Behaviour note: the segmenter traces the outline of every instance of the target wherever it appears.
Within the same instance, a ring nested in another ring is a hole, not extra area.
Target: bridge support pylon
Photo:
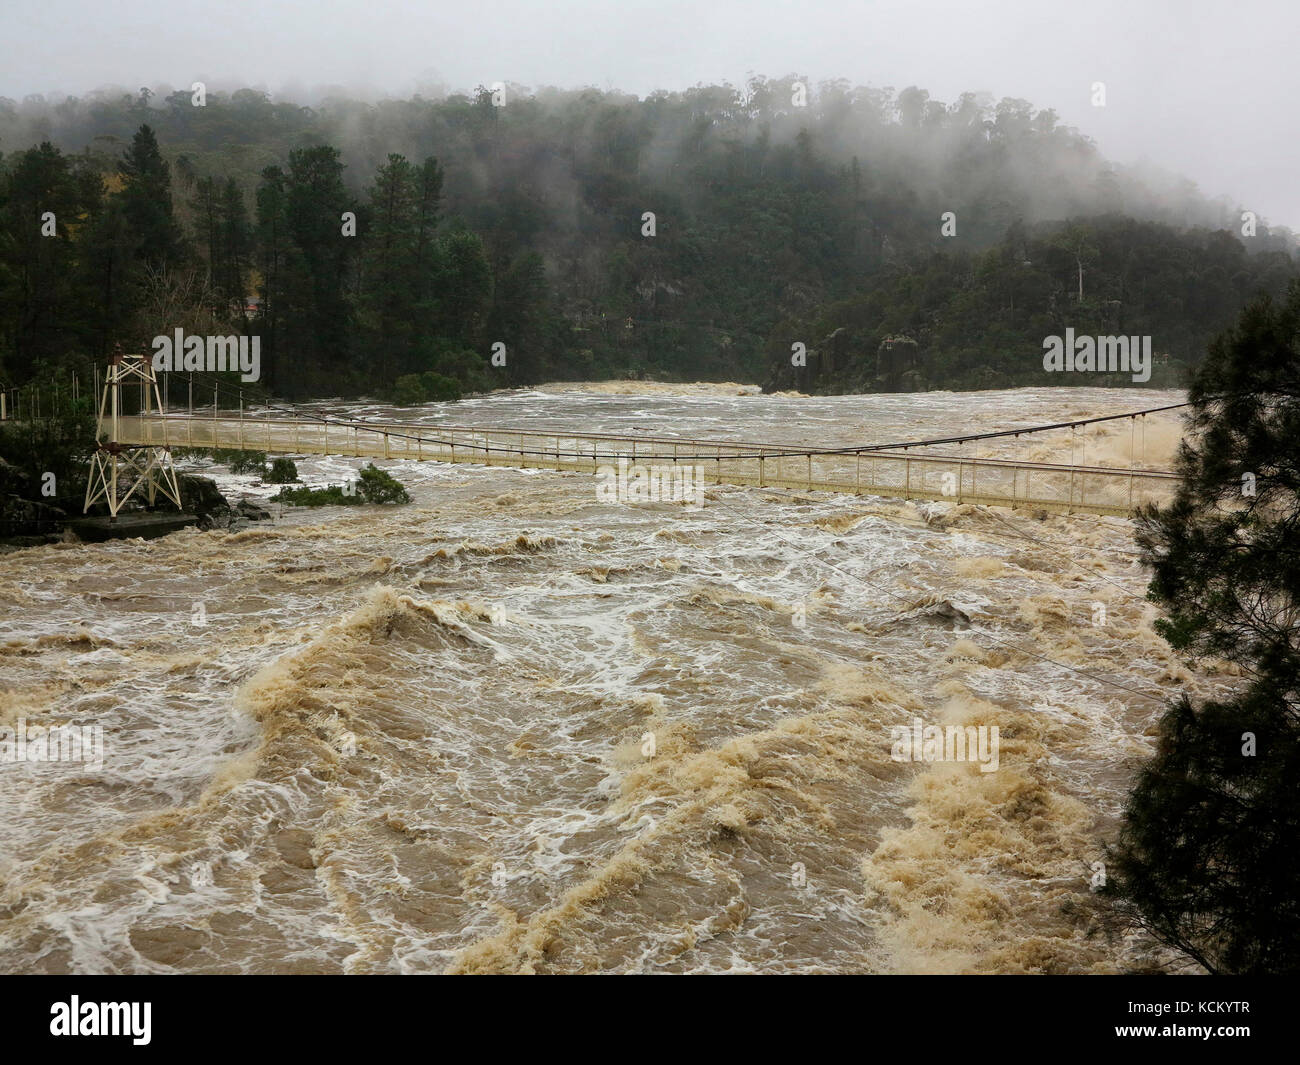
[[[142,498],[151,509],[160,494],[181,508],[181,495],[169,449],[150,444],[126,445],[119,443],[123,413],[123,386],[138,383],[140,392],[140,415],[152,414],[151,406],[161,415],[163,408],[152,363],[146,356],[123,354],[118,344],[110,359],[99,404],[96,434],[96,449],[92,456],[83,513],[102,499],[108,507],[111,521],[115,522],[120,509],[133,497]]]

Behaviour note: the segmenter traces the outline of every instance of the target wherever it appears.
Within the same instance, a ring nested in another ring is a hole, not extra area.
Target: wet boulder
[[[210,478],[189,474],[179,474],[178,481],[183,507],[186,512],[194,514],[198,517],[198,528],[205,530],[230,528],[232,520],[237,518],[237,513],[219,489],[215,481]]]
[[[213,479],[191,474],[179,474],[178,481],[183,507],[187,512],[196,514],[200,519],[230,509],[230,505]]]
[[[235,509],[239,515],[251,521],[271,520],[272,514],[266,509],[249,499],[242,499],[236,505]]]

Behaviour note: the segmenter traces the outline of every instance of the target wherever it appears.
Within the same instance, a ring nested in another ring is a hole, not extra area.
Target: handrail
[[[449,447],[453,442],[419,434],[418,429],[467,434],[613,442],[640,445],[644,444],[687,445],[705,448],[750,448],[747,454],[706,453],[671,456],[680,461],[688,459],[707,461],[742,461],[750,459],[825,457],[851,458],[861,455],[935,463],[958,463],[975,466],[1067,471],[1101,474],[1131,474],[1177,480],[1177,475],[1169,471],[1088,465],[1052,463],[951,454],[885,450],[878,446],[849,447],[840,449],[800,448],[796,445],[768,444],[727,439],[712,440],[684,437],[662,437],[506,426],[424,426],[419,423],[336,421],[291,418],[247,411],[243,419],[225,416],[202,417],[173,413],[147,415],[149,422],[186,422],[247,424],[253,422],[269,426],[348,429]],[[624,457],[622,452],[556,452],[554,448],[531,451],[514,446],[496,446],[456,440],[455,446],[482,451],[486,454],[533,455],[546,458],[569,457],[581,459]],[[145,415],[123,416],[123,421],[140,421]]]

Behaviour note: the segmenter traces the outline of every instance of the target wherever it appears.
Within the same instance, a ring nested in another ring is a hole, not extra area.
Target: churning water
[[[236,533],[185,531],[158,540],[48,546],[0,555],[0,726],[101,725],[104,763],[0,762],[0,969],[11,972],[1111,972],[1130,964],[1141,946],[1090,935],[1089,888],[1137,761],[1149,753],[1161,696],[1183,690],[1207,695],[1231,680],[1186,669],[1154,633],[1127,520],[709,485],[705,507],[598,502],[591,474],[390,462],[414,496],[411,506],[296,510]],[[1178,402],[1179,394],[1078,388],[826,398],[764,397],[743,386],[656,387],[626,384],[505,393],[411,413],[358,404],[318,405],[353,416],[839,445],[1007,428]],[[924,723],[999,726],[999,767],[893,759],[890,726]],[[1168,415],[1149,424],[1140,447],[1127,421],[1094,427],[1079,461],[1167,466],[1179,425]],[[1069,461],[1069,433],[990,445],[979,452]],[[357,459],[300,459],[308,484],[338,483]],[[272,492],[214,468],[225,491]]]

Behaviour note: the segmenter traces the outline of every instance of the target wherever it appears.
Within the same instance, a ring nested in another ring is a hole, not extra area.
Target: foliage
[[[920,390],[939,387],[961,389],[1034,385],[1132,386],[1131,373],[1047,373],[1042,366],[1044,338],[1073,329],[1077,335],[1151,336],[1153,353],[1149,387],[1182,387],[1186,372],[1240,306],[1262,290],[1279,296],[1296,270],[1290,258],[1279,251],[1248,255],[1238,239],[1224,232],[1185,231],[1117,216],[1015,227],[985,252],[955,251],[926,261],[848,299],[816,306],[786,322],[773,346],[769,388],[835,392]],[[808,345],[807,368],[792,367],[788,338],[801,339]],[[900,337],[915,347],[905,357],[881,349],[887,340]],[[1078,300],[1078,262],[1084,262],[1084,300]]]
[[[213,449],[211,453],[214,463],[227,465],[232,474],[264,474],[266,466],[266,452],[245,450]]]
[[[1145,560],[1154,569],[1149,596],[1167,612],[1159,629],[1174,648],[1196,656],[1216,656],[1239,667],[1245,679],[1237,693],[1196,706],[1185,696],[1172,705],[1159,724],[1159,751],[1142,771],[1128,802],[1108,889],[1130,920],[1215,973],[1278,974],[1300,972],[1300,851],[1294,846],[1300,825],[1300,555],[1300,283],[1293,283],[1283,304],[1262,297],[1243,310],[1235,325],[1216,339],[1192,384],[1190,434],[1179,455],[1180,489],[1170,507],[1145,511],[1137,537]]]
[[[304,484],[303,488],[283,488],[270,497],[274,503],[287,503],[294,507],[357,506],[364,502],[358,494],[345,492],[339,485],[330,485],[325,488],[308,488]]]
[[[330,485],[324,488],[314,488],[306,487],[292,488],[286,487],[272,497],[272,501],[298,506],[316,507],[328,505],[359,505],[365,501],[357,494],[346,492],[341,486]]]
[[[325,488],[283,488],[272,500],[298,506],[382,504],[410,503],[409,494],[404,486],[389,474],[370,464],[359,470],[354,490],[350,491],[341,486],[330,485]]]
[[[1278,297],[1296,272],[1294,237],[1280,226],[1241,236],[1239,208],[1152,173],[1112,167],[1087,138],[1025,101],[968,93],[945,105],[916,86],[897,92],[830,81],[809,92],[807,107],[790,106],[798,76],[632,97],[613,92],[507,89],[510,105],[494,108],[489,93],[368,103],[336,97],[315,108],[275,100],[257,90],[209,93],[206,107],[193,108],[186,93],[0,102],[0,334],[0,375],[19,385],[69,350],[102,358],[117,340],[140,351],[167,327],[259,336],[265,383],[277,395],[450,395],[449,377],[462,394],[577,377],[746,380],[816,391],[1106,382],[1083,374],[1043,377],[1042,338],[1055,333],[1151,335],[1160,360],[1150,385],[1176,384],[1242,304],[1260,290]],[[909,361],[878,357],[882,342],[903,335],[917,345]],[[790,366],[793,342],[808,345],[808,368]],[[56,236],[39,233],[45,208],[57,215]],[[945,211],[956,216],[956,235],[940,234]],[[645,212],[655,212],[655,235],[642,234]],[[495,344],[505,344],[504,366],[489,361]]]
[[[408,406],[438,401],[455,401],[461,397],[460,385],[455,379],[432,371],[421,374],[406,375],[398,379],[390,395],[391,401],[397,405]]]
[[[19,422],[11,420],[0,422],[0,463],[4,464],[4,476],[0,480],[0,493],[7,493],[79,511],[83,503],[89,468],[89,458],[94,449],[95,421],[91,404],[87,397],[67,404],[57,414]],[[47,474],[53,474],[54,496],[44,495]]]
[[[372,463],[358,471],[358,491],[366,503],[375,504],[400,503],[410,503],[409,494],[402,484],[385,471],[378,469]]]
[[[298,473],[295,462],[288,458],[280,457],[273,460],[267,473],[265,479],[268,483],[279,484],[293,483],[299,480]]]

